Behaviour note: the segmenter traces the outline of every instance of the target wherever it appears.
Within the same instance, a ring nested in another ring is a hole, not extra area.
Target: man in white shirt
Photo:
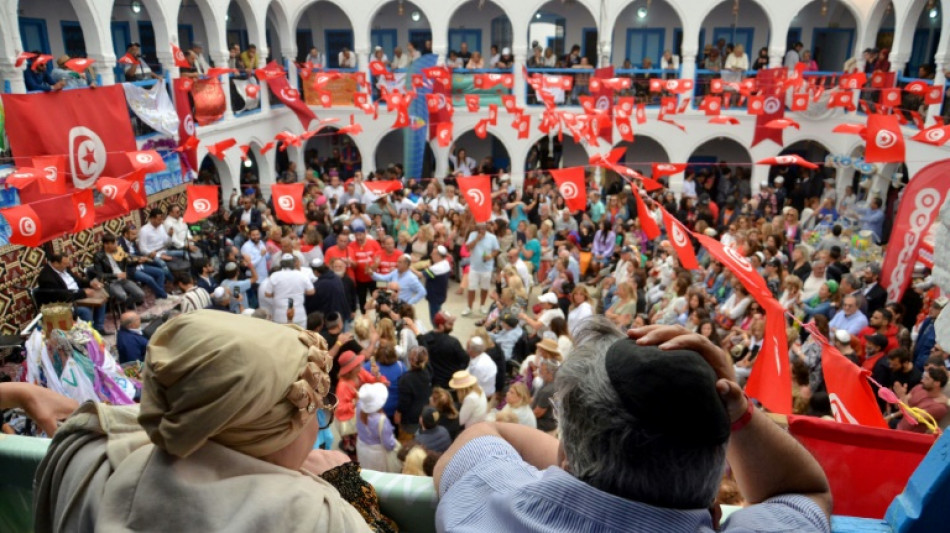
[[[354,53],[350,51],[347,47],[344,47],[342,51],[338,54],[338,58],[339,68],[356,68],[356,58]]]
[[[378,61],[382,63],[388,67],[389,65],[389,61],[387,56],[383,50],[382,46],[375,46],[373,54],[371,61]]]
[[[477,336],[474,336],[469,340],[467,350],[468,354],[471,359],[467,371],[478,380],[478,384],[488,398],[495,393],[495,382],[498,369],[497,366],[491,358],[485,351],[485,345],[483,339]]]
[[[337,198],[338,206],[345,193],[345,191],[338,174],[331,174],[329,185],[325,186],[322,193],[327,197],[328,201],[331,198]]]
[[[305,328],[307,320],[304,304],[305,296],[311,296],[315,293],[313,283],[300,271],[295,268],[295,257],[291,254],[283,254],[280,261],[281,270],[271,274],[268,280],[269,287],[266,289],[265,296],[272,299],[274,308],[273,321],[282,324],[291,322]]]
[[[307,62],[318,68],[324,68],[326,65],[325,57],[323,53],[319,51],[317,47],[312,47],[309,52],[306,58],[306,62]]]
[[[196,70],[199,75],[205,75],[209,67],[208,61],[205,58],[203,51],[203,43],[196,41],[192,43],[191,50],[195,55],[195,60],[194,65]]]
[[[163,223],[164,215],[160,209],[155,208],[150,211],[148,224],[146,224],[140,229],[137,241],[138,247],[141,254],[145,255],[155,262],[165,273],[167,278],[171,278],[172,274],[165,261],[172,261],[174,253],[168,252],[167,247],[171,241],[168,230],[164,228]],[[184,255],[180,252],[179,257]]]
[[[788,69],[794,69],[800,61],[800,53],[803,48],[803,43],[797,41],[787,52],[784,58],[783,66]]]
[[[261,240],[261,233],[259,228],[252,228],[249,233],[249,239],[242,245],[241,252],[253,265],[255,270],[260,277],[266,277],[269,271],[268,264],[269,255],[264,244]]]
[[[813,263],[811,273],[805,281],[803,285],[801,299],[803,301],[808,301],[818,294],[821,286],[825,284],[827,280],[826,275],[826,270],[827,266],[824,261],[820,260]]]
[[[532,285],[531,275],[526,263],[524,261],[520,256],[520,250],[516,247],[512,247],[508,252],[508,260],[509,264],[513,265],[524,285],[527,292],[530,292]]]
[[[394,55],[391,66],[392,66],[392,69],[404,69],[409,67],[411,60],[407,54],[403,54],[402,50],[399,46],[394,49]]]
[[[488,310],[486,303],[487,294],[491,287],[495,263],[495,259],[500,251],[500,246],[495,235],[487,231],[487,225],[483,222],[475,224],[475,230],[468,235],[466,245],[470,252],[470,265],[467,301],[468,305],[462,316],[471,315],[475,297],[476,288],[480,290],[481,314],[487,314]]]
[[[194,254],[198,254],[199,250],[192,242],[192,236],[187,225],[182,219],[182,214],[181,209],[178,205],[174,205],[169,210],[168,216],[163,223],[163,227],[168,233],[170,241],[168,244],[171,249],[168,253],[174,256],[177,251],[183,255],[186,250]]]

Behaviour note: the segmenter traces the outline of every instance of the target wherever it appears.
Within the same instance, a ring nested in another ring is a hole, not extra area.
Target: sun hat
[[[347,350],[339,356],[339,364],[340,366],[339,375],[343,375],[347,374],[360,365],[365,361],[365,357],[357,354],[351,350]]]
[[[535,348],[539,348],[556,356],[564,357],[560,352],[559,347],[557,341],[549,338],[545,338],[538,342]]]
[[[465,389],[474,385],[477,384],[477,379],[465,370],[461,370],[454,373],[452,378],[449,383],[449,387],[455,390]]]

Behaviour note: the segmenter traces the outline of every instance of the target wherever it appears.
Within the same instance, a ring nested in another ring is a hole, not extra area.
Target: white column
[[[780,44],[773,47],[771,45],[768,50],[769,58],[769,67],[773,68],[777,67],[782,66],[786,52],[785,46]],[[753,56],[749,53],[750,57]]]
[[[13,62],[5,58],[0,58],[0,79],[2,79],[3,86],[0,90],[8,90],[12,93],[19,94],[25,93],[26,89],[23,74],[24,67],[16,68]]]
[[[526,85],[523,70],[526,60],[525,53],[514,53],[514,64],[512,68],[513,82],[512,94],[514,95],[519,106],[526,106]]]
[[[449,169],[448,156],[450,155],[448,146],[444,148],[439,146],[436,140],[433,140],[429,142],[430,147],[433,151],[436,163],[435,172],[436,179],[443,180],[448,175]]]
[[[934,84],[936,86],[943,86],[943,90],[947,91],[946,83],[947,79],[944,70],[944,66],[950,62],[950,55],[946,54],[937,54],[934,59],[934,64],[937,66],[935,75]],[[925,119],[925,125],[930,123],[933,119],[935,117],[940,115],[942,110],[942,101],[941,104],[937,104],[929,105],[928,108]]]
[[[93,54],[88,54],[88,57],[95,60],[93,66],[97,79],[97,84],[104,86],[115,84],[115,74],[114,69],[116,65],[116,59],[112,53],[107,55]]]
[[[898,76],[902,75],[909,59],[909,53],[903,52],[893,52],[889,55],[889,59],[891,67],[891,72],[896,72]]]
[[[696,50],[683,49],[683,56],[681,57],[680,66],[681,72],[680,77],[684,79],[694,79],[696,76],[697,65],[696,64]]]

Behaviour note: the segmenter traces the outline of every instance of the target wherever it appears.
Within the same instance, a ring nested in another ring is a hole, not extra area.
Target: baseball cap
[[[538,299],[539,302],[548,303],[548,304],[557,305],[558,303],[558,299],[556,295],[552,292],[548,292],[541,295]]]
[[[840,329],[835,331],[835,338],[839,343],[844,344],[849,344],[851,340],[850,334],[846,330]]]
[[[876,333],[877,334],[870,335],[865,338],[867,342],[875,344],[881,348],[885,348],[888,344],[888,339],[884,335]]]
[[[447,324],[446,323],[454,321],[454,317],[446,310],[442,310],[437,313],[433,319],[433,325],[436,327]]]
[[[730,435],[730,419],[716,389],[717,375],[700,354],[691,350],[661,350],[654,346],[638,346],[635,340],[625,338],[615,342],[608,350],[605,357],[605,370],[624,407],[644,429],[661,435],[683,447],[701,448],[723,445]],[[683,412],[692,413],[690,424],[683,424],[680,419]],[[669,395],[669,383],[677,383],[677,394]]]

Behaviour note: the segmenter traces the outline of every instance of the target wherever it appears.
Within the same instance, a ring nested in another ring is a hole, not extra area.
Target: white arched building
[[[325,52],[347,43],[358,57],[358,70],[367,72],[373,46],[379,44],[386,49],[431,41],[431,51],[443,58],[462,40],[487,55],[491,44],[509,48],[515,58],[513,95],[532,117],[532,129],[539,123],[540,107],[527,105],[523,72],[533,40],[566,50],[576,43],[595,66],[622,66],[627,58],[637,67],[645,56],[657,59],[664,48],[678,55],[678,78],[696,78],[703,45],[722,39],[745,44],[750,58],[765,47],[770,66],[781,65],[789,42],[802,41],[807,49],[823,49],[821,70],[841,71],[843,59],[856,57],[862,67],[861,50],[889,42],[891,71],[913,78],[918,64],[937,65],[934,84],[944,85],[944,68],[950,61],[950,31],[940,31],[950,0],[605,0],[532,0],[526,3],[507,0],[368,0],[359,2],[336,0],[39,0],[28,2],[12,0],[0,5],[0,81],[4,92],[25,92],[22,69],[14,66],[19,51],[36,46],[53,55],[79,50],[95,60],[101,84],[114,83],[117,56],[128,42],[139,42],[170,77],[178,76],[168,42],[187,46],[199,40],[213,63],[227,64],[229,44],[257,44],[260,61],[270,56],[286,65],[302,59],[312,45]],[[648,111],[649,121],[633,128],[644,145],[664,148],[655,158],[684,163],[709,141],[733,140],[713,143],[727,149],[717,154],[721,159],[754,161],[780,153],[784,148],[767,141],[750,148],[756,119],[741,108],[723,112],[739,119],[739,125],[713,125],[694,102],[676,120],[686,130],[655,120],[656,110]],[[270,103],[264,90],[260,112],[234,116],[229,109],[222,120],[198,129],[201,159],[206,146],[228,137],[250,145],[265,187],[274,182],[277,150],[261,155],[261,148],[281,130],[303,131],[291,110]],[[832,127],[845,122],[864,123],[864,114],[838,111],[789,115],[801,124],[800,130],[785,130],[785,147],[800,141],[811,141],[833,154],[854,154],[862,144],[857,137],[831,133]],[[320,118],[337,117],[345,124],[353,114],[364,130],[353,139],[362,156],[363,170],[374,170],[381,144],[395,117],[381,108],[377,122],[350,105],[328,109],[313,108]],[[501,111],[497,126],[488,128],[494,140],[473,151],[485,156],[504,152],[517,179],[538,132],[519,140],[508,115]],[[908,176],[930,162],[947,157],[948,149],[907,141]],[[238,183],[242,163],[239,152],[232,150],[216,166],[226,192]],[[484,113],[474,114],[457,105],[454,118],[456,140],[472,130]],[[448,149],[431,142],[437,176],[445,172]],[[894,168],[883,168],[872,188],[887,188]],[[768,166],[753,166],[753,188],[767,178]],[[291,148],[287,154],[302,167],[304,150]],[[942,109],[932,104],[927,112],[927,125]],[[610,148],[597,148],[582,145],[587,155]],[[638,153],[634,158],[648,162],[652,154]],[[910,123],[905,132],[908,138],[918,131]]]

